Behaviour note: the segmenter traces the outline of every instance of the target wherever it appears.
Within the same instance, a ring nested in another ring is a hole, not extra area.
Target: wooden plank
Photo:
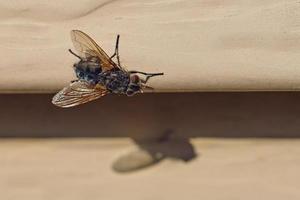
[[[299,190],[300,184],[299,168],[300,140],[269,140],[201,139],[191,140],[198,154],[198,158],[186,163],[179,160],[165,159],[155,166],[127,174],[119,174],[111,170],[111,164],[121,155],[133,148],[132,143],[125,139],[64,139],[46,139],[44,140],[0,140],[0,195],[1,199],[47,200],[58,199],[70,200],[99,199],[115,200],[119,199],[138,200],[151,198],[181,200],[185,198],[193,200],[204,199],[243,199],[247,200],[260,199],[268,199],[279,200],[287,198],[291,200],[298,200],[300,196]]]
[[[121,57],[123,65],[130,69],[142,70],[152,72],[165,72],[165,77],[158,77],[152,80],[151,85],[159,91],[210,91],[239,90],[243,91],[256,90],[299,90],[300,86],[300,49],[300,3],[296,0],[250,0],[246,1],[228,0],[191,0],[187,1],[175,0],[140,0],[106,1],[92,0],[88,2],[70,2],[66,0],[58,4],[47,1],[40,4],[34,4],[29,1],[19,4],[9,2],[2,2],[0,22],[0,52],[2,56],[0,67],[1,92],[42,92],[57,91],[75,77],[71,67],[76,58],[68,53],[67,48],[73,48],[68,34],[71,29],[80,29],[91,35],[108,53],[112,55],[116,35],[121,33]]]

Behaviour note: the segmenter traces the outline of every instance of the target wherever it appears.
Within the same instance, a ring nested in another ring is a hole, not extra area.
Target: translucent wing
[[[73,42],[75,49],[77,50],[81,57],[85,58],[92,57],[97,57],[99,58],[102,65],[103,70],[106,71],[114,68],[118,68],[118,67],[110,58],[104,51],[93,39],[83,32],[79,30],[72,30],[71,33],[71,38]]]
[[[94,87],[83,81],[77,81],[72,83],[68,86],[64,88],[53,97],[52,102],[54,105],[65,108],[70,107],[76,106],[94,100],[103,96],[107,94],[109,92],[108,91],[102,88],[98,87]]]

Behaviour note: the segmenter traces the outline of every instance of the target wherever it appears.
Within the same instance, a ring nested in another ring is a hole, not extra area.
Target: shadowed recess
[[[300,93],[286,92],[254,92],[252,93],[178,93],[142,94],[131,97],[111,95],[84,105],[67,109],[58,108],[51,104],[52,94],[24,94],[0,95],[1,110],[0,115],[1,123],[0,136],[5,137],[130,137],[136,140],[142,140],[161,137],[166,131],[171,130],[174,135],[187,138],[194,137],[300,137]]]

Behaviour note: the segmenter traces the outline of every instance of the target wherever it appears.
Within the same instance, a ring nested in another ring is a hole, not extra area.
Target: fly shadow
[[[176,136],[175,132],[171,130],[166,130],[161,136],[156,138],[148,139],[132,138],[137,146],[136,150],[130,151],[126,154],[119,157],[112,165],[112,169],[117,172],[131,172],[145,168],[156,164],[165,159],[171,159],[185,162],[189,162],[196,158],[197,154],[193,146],[188,138],[180,136]]]

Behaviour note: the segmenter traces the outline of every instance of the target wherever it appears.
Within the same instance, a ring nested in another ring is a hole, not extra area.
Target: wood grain
[[[79,29],[88,33],[106,50],[108,54],[112,54],[116,35],[121,34],[120,50],[122,63],[129,69],[142,70],[152,72],[164,72],[166,76],[151,80],[151,85],[159,91],[220,91],[279,90],[300,90],[300,3],[296,0],[248,0],[244,1],[230,0],[114,0],[96,0],[74,1],[64,0],[57,3],[42,0],[38,5],[30,1],[22,2],[15,0],[0,3],[1,8],[0,23],[0,52],[2,56],[0,67],[0,92],[42,92],[57,91],[75,77],[71,65],[76,59],[66,51],[72,47],[69,35],[70,29]]]
[[[27,200],[51,200],[55,199],[74,200],[88,199],[93,200],[99,199],[114,200],[166,199],[181,200],[186,198],[192,200],[205,199],[209,200],[222,199],[243,199],[247,200],[260,199],[266,199],[279,200],[287,198],[291,200],[298,200],[300,196],[299,190],[300,184],[299,168],[300,140],[255,140],[245,139],[239,140],[231,139],[227,140],[219,139],[196,139],[191,141],[199,155],[197,159],[186,163],[179,160],[167,159],[152,167],[127,174],[118,174],[112,171],[111,165],[119,156],[132,149],[132,143],[125,139],[47,139],[45,140],[0,140],[0,198],[14,200],[22,199]]]

